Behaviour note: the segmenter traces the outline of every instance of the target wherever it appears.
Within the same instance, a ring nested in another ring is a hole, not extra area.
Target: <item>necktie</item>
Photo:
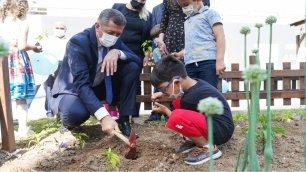
[[[104,78],[105,86],[106,100],[110,105],[112,102],[113,98],[112,83],[111,76],[109,76],[103,75],[105,76]],[[108,52],[108,49],[104,48],[103,49],[102,58],[104,61],[104,58]],[[105,72],[104,70],[103,72]]]

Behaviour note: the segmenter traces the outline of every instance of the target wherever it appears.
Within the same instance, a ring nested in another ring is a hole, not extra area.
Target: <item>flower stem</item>
[[[211,116],[208,116],[208,133],[209,149],[209,154],[210,158],[209,171],[211,172],[215,171],[214,168],[214,161],[212,156],[213,156],[214,145],[213,141],[214,143],[213,138],[213,120]]]
[[[259,51],[260,37],[260,28],[258,28],[258,35],[257,44],[257,48],[258,52],[256,54],[256,65],[257,63],[260,67]]]
[[[270,167],[272,159],[273,154],[272,141],[272,129],[271,124],[272,126],[271,113],[270,107],[271,105],[271,60],[272,42],[272,24],[270,24],[270,36],[269,55],[268,71],[267,86],[267,115],[267,126],[266,130],[267,136],[264,153],[264,157],[265,161],[264,168],[265,171],[270,171]]]
[[[250,170],[253,171],[259,171],[259,164],[256,149],[256,136],[257,120],[259,99],[259,95],[258,82],[253,82],[255,83],[251,83],[251,105],[250,122],[251,122],[249,125],[249,150],[250,166]]]

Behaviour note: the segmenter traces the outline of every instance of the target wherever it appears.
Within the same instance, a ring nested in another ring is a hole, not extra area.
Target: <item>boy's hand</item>
[[[157,93],[153,93],[152,97],[151,95],[151,100],[153,101],[157,101],[161,98],[162,98],[164,94],[161,92],[155,92]]]
[[[117,122],[109,116],[106,116],[100,120],[100,124],[102,128],[102,131],[108,133],[106,134],[112,135],[112,134],[114,130],[118,132],[120,132]]]
[[[170,109],[163,105],[159,103],[155,102],[154,103],[153,111],[156,112],[164,114],[168,116],[169,118],[171,114],[171,113]]]
[[[218,62],[217,60],[216,65],[216,74],[219,75],[223,75],[224,71],[225,71],[226,67],[223,61],[222,62]]]
[[[173,55],[176,59],[180,59],[179,60],[183,58],[183,52],[175,52],[170,55]]]
[[[159,40],[158,42],[158,46],[160,54],[163,55],[167,55],[166,45],[163,40]]]

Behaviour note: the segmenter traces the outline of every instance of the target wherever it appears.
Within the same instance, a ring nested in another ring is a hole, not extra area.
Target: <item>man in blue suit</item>
[[[126,19],[119,11],[112,9],[106,9],[101,12],[97,21],[92,28],[89,28],[71,38],[67,44],[66,51],[61,68],[53,86],[52,93],[53,98],[51,103],[51,107],[54,114],[58,114],[64,127],[71,128],[80,125],[88,119],[93,114],[100,122],[103,131],[111,134],[115,131],[119,132],[118,123],[122,133],[128,136],[130,132],[129,116],[135,111],[136,91],[136,80],[137,76],[140,72],[141,61],[119,38],[126,24]],[[108,112],[101,102],[103,100],[107,101],[109,104],[118,106],[120,115],[117,122],[111,118]]]

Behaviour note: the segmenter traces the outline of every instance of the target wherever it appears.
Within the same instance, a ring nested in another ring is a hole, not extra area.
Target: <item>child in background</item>
[[[187,72],[189,77],[194,78],[198,78],[204,80],[216,88],[218,83],[218,75],[223,75],[225,68],[224,60],[225,46],[225,38],[223,28],[223,26],[220,15],[215,11],[211,9],[202,2],[202,0],[177,0],[183,11],[187,16],[187,18],[184,24],[185,30],[185,45],[184,50],[174,53],[175,57],[180,59],[184,57],[184,63],[185,63]]]
[[[198,80],[188,77],[184,64],[178,60],[172,55],[170,55],[157,62],[151,74],[151,82],[153,86],[157,88],[159,92],[153,94],[152,101],[155,102],[153,111],[165,114],[169,117],[166,127],[177,133],[181,134],[189,139],[177,149],[177,153],[184,153],[192,151],[185,160],[185,163],[192,165],[201,164],[209,160],[208,143],[207,139],[208,131],[205,114],[201,114],[197,109],[199,101],[208,97],[214,97],[220,100],[224,107],[224,114],[215,116],[213,118],[214,143],[215,143],[213,154],[214,159],[219,158],[222,154],[216,145],[220,145],[226,143],[231,137],[234,131],[234,127],[231,110],[226,100],[218,90],[203,80]],[[176,99],[172,102],[175,110],[172,111],[157,101],[164,96],[168,96]]]

